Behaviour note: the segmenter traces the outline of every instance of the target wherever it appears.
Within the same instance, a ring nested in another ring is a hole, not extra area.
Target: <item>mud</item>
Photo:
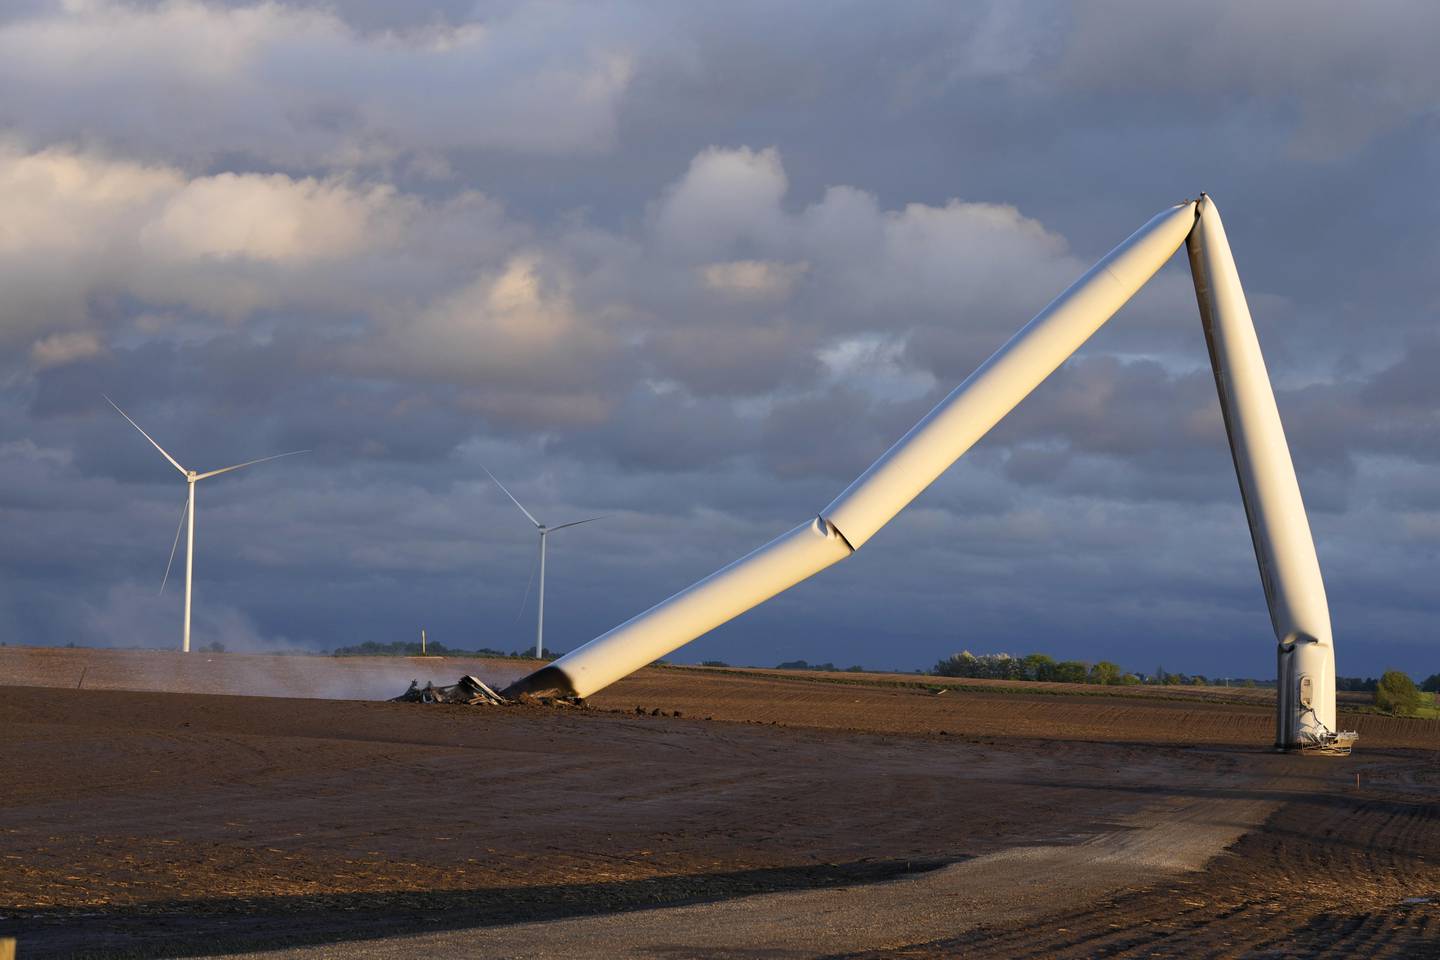
[[[23,957],[209,954],[551,920],[830,888],[901,878],[911,884],[979,868],[1014,877],[1052,875],[1044,857],[1072,858],[1105,837],[1129,837],[1141,819],[1211,800],[1274,805],[1229,822],[1236,846],[1182,882],[1179,834],[1114,869],[1070,869],[1065,898],[1033,888],[1034,912],[974,914],[939,931],[923,926],[899,948],[918,956],[1102,955],[1116,945],[1135,954],[1243,956],[1247,945],[1347,937],[1367,950],[1411,950],[1410,932],[1431,930],[1433,904],[1403,901],[1438,893],[1435,794],[1440,724],[1350,715],[1363,740],[1349,761],[1271,755],[1269,706],[1250,700],[1067,695],[955,687],[943,696],[907,677],[822,679],[720,671],[648,670],[610,689],[584,709],[494,708],[89,689],[152,681],[165,654],[55,650],[36,660],[68,678],[86,670],[86,689],[0,686],[0,936],[20,936]],[[256,673],[279,677],[299,657],[240,663],[222,656],[159,671],[178,681],[249,692]],[[441,662],[434,677],[471,673],[499,683],[492,664]],[[12,652],[0,657],[0,682],[35,683]],[[341,667],[361,686],[398,666],[392,662]],[[1329,834],[1301,836],[1293,822],[1313,810]],[[1166,938],[1184,935],[1194,951],[1166,954]],[[314,666],[296,668],[313,691],[324,678]],[[1305,890],[1304,908],[1285,891]]]

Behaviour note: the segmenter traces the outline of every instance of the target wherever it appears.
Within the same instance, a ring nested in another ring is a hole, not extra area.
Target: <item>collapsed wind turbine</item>
[[[1335,664],[1329,612],[1316,552],[1268,374],[1218,209],[1205,194],[1160,212],[1101,260],[1030,321],[822,511],[788,533],[511,685],[504,695],[550,693],[586,697],[854,553],[1073,354],[1156,274],[1182,245],[1186,246],[1223,417],[1277,645],[1277,747],[1347,752],[1355,734],[1336,730]]]
[[[598,516],[549,527],[539,522],[489,470],[481,465],[485,472],[537,529],[539,534],[539,576],[536,643],[536,659],[543,659],[544,654],[543,639],[543,628],[545,585],[545,571],[547,535],[556,531],[605,518],[606,515]]]
[[[105,396],[105,400],[155,447],[166,460],[180,472],[187,482],[187,499],[182,511],[181,524],[188,518],[186,569],[182,642],[182,651],[188,653],[190,649],[193,559],[195,520],[195,486],[198,481],[267,461],[307,452],[308,450],[290,451],[201,473],[183,467],[109,397]],[[160,590],[163,592],[179,541],[180,527],[178,527]]]

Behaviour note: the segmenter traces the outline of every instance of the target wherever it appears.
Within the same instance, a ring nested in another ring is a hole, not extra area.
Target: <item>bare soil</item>
[[[956,924],[953,935],[904,949],[916,956],[1290,955],[1321,942],[1352,942],[1373,955],[1418,956],[1415,937],[1436,932],[1436,904],[1405,900],[1440,896],[1439,723],[1347,714],[1342,723],[1362,733],[1356,758],[1329,761],[1270,755],[1271,708],[1252,691],[1089,697],[959,682],[937,695],[938,682],[918,678],[651,668],[609,689],[583,710],[422,706],[302,697],[399,694],[411,678],[449,682],[465,672],[499,683],[529,668],[514,661],[406,661],[0,648],[0,744],[0,936],[19,936],[23,956],[192,955],[571,917],[908,877],[1025,847],[1080,845],[1145,813],[1216,794],[1263,798],[1275,810],[1200,873],[1159,879],[1136,867],[1133,884],[1047,905],[1059,918]]]

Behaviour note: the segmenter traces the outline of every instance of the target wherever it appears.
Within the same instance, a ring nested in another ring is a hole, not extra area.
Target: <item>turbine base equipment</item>
[[[1268,373],[1219,212],[1207,195],[1158,213],[1050,303],[812,520],[511,685],[502,695],[543,694],[585,698],[852,554],[924,490],[1086,342],[1185,245],[1229,444],[1278,650],[1276,748],[1333,755],[1348,754],[1357,735],[1336,730],[1334,654],[1326,596],[1311,533]]]

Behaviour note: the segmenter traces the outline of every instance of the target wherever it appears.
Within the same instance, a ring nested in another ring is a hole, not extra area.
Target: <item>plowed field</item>
[[[800,956],[884,950],[873,956],[1204,956],[1425,955],[1435,930],[1440,868],[1440,724],[1355,714],[1342,719],[1363,738],[1349,761],[1271,755],[1271,712],[1260,690],[1065,691],[893,676],[652,669],[619,684],[582,709],[432,707],[313,697],[399,694],[411,678],[449,682],[466,672],[499,682],[527,668],[513,661],[359,661],[0,648],[0,936],[19,936],[23,957],[197,954],[486,928],[503,945],[513,923],[536,921],[561,938],[620,910],[666,924],[665,904],[747,905],[750,936],[766,941],[765,897],[822,896],[832,887],[878,891],[851,901],[889,905],[838,945],[789,930]],[[607,942],[577,931],[573,955],[606,955]],[[934,896],[970,905],[937,919]],[[697,931],[691,955],[718,955]]]

